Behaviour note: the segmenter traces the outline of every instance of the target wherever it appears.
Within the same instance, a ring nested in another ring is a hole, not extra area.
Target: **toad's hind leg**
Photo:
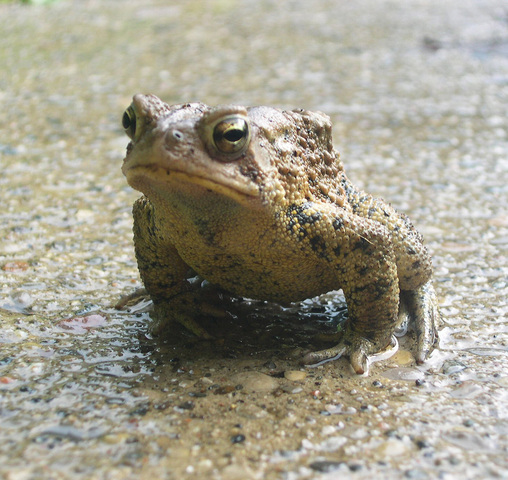
[[[400,311],[401,315],[406,316],[409,326],[413,325],[416,335],[416,360],[418,364],[422,364],[426,359],[438,339],[438,329],[440,318],[438,307],[437,297],[433,286],[430,281],[413,290],[405,290],[401,291],[400,302]]]

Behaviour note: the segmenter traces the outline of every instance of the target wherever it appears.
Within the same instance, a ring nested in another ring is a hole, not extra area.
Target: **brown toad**
[[[302,110],[282,111],[267,107],[220,106],[213,108],[197,103],[170,106],[153,95],[136,95],[123,117],[123,125],[130,140],[122,170],[130,185],[144,194],[134,205],[134,243],[141,278],[154,303],[155,329],[161,331],[175,320],[202,337],[209,334],[195,321],[200,309],[195,290],[189,282],[189,271],[236,295],[282,303],[297,301],[341,288],[347,301],[348,319],[337,347],[307,355],[304,361],[311,363],[347,354],[356,373],[366,372],[369,358],[389,346],[396,328],[406,318],[415,325],[417,344],[416,359],[421,364],[435,343],[438,318],[437,302],[431,282],[432,270],[431,261],[420,236],[406,216],[397,212],[388,204],[357,189],[346,176],[338,154],[332,145],[331,124],[327,115]]]

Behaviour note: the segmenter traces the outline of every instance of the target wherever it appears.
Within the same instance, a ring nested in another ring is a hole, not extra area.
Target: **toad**
[[[412,324],[416,333],[416,362],[423,363],[437,339],[438,310],[435,292],[431,282],[432,263],[421,237],[405,215],[398,212],[387,203],[360,190],[346,176],[343,165],[333,145],[330,120],[325,114],[303,110],[284,111],[264,106],[247,108],[229,105],[212,107],[199,103],[168,105],[155,96],[137,94],[123,116],[122,124],[130,140],[122,169],[128,183],[144,195],[134,203],[134,245],[140,276],[153,302],[153,331],[169,331],[175,321],[202,338],[211,336],[197,320],[201,311],[199,292],[189,279],[196,274],[234,295],[280,303],[295,302],[341,288],[347,301],[348,317],[337,345],[332,348],[307,354],[303,361],[308,364],[347,355],[356,373],[366,373],[371,358],[392,345],[394,332],[404,321]]]

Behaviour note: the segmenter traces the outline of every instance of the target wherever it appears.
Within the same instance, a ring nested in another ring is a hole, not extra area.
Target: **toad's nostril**
[[[166,133],[164,139],[165,145],[167,149],[171,149],[174,148],[183,141],[185,137],[181,130],[174,129],[170,128]]]

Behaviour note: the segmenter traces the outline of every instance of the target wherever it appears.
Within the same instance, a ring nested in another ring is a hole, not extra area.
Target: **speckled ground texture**
[[[1,3],[0,72],[0,319],[0,477],[8,480],[180,478],[241,479],[443,479],[508,478],[508,117],[508,10],[504,2],[489,0],[360,0],[356,2],[279,0],[69,1],[40,6]],[[330,333],[344,317],[345,304],[339,292],[286,308],[249,301],[227,302],[228,316],[216,325],[217,339],[203,343],[180,331],[164,341],[149,336],[146,303],[119,313],[111,305],[140,285],[133,251],[131,205],[138,195],[127,186],[120,170],[127,140],[119,122],[134,93],[153,93],[170,103],[194,101],[307,108],[327,112],[334,122],[334,138],[351,180],[409,214],[424,236],[434,258],[436,286],[443,316],[440,346],[424,366],[414,366],[409,339],[392,359],[373,364],[369,376],[354,376],[345,359],[312,369],[302,369],[297,360],[302,351],[327,345],[321,333]]]

